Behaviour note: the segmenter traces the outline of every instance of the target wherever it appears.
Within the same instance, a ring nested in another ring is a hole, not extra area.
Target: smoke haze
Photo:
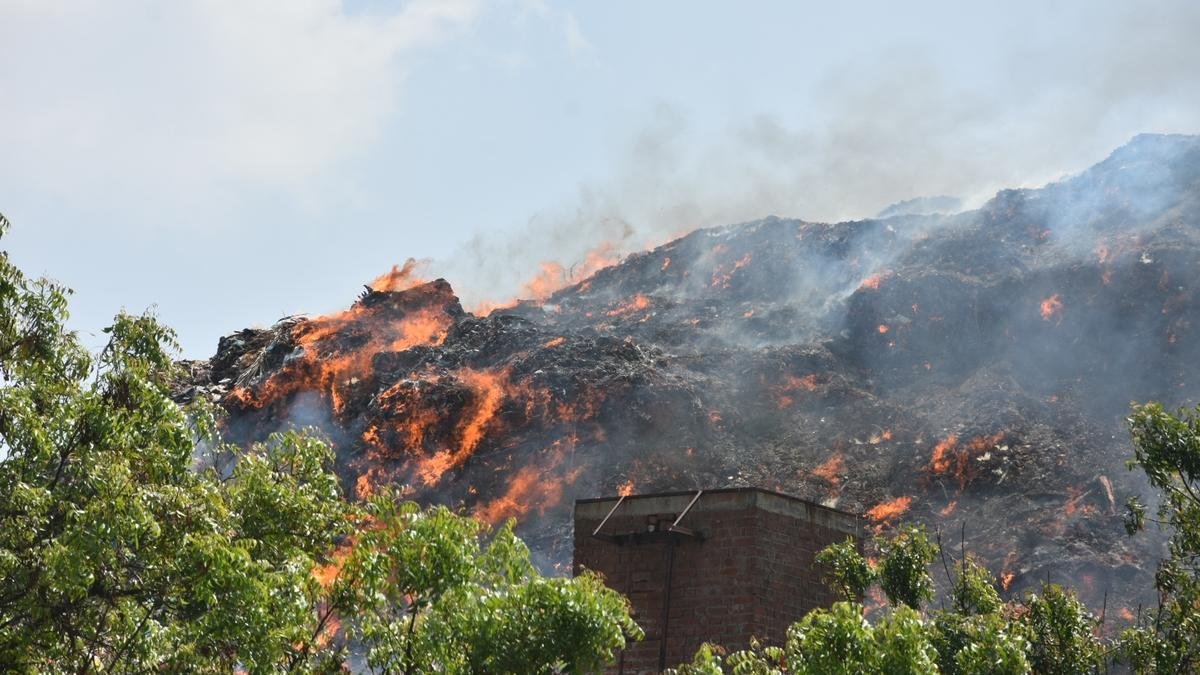
[[[827,222],[870,217],[894,202],[924,195],[955,195],[973,209],[1005,187],[1035,187],[1083,169],[1140,132],[1196,132],[1200,127],[1200,43],[1194,38],[1200,25],[1200,5],[1170,2],[1150,6],[1107,8],[1085,15],[1070,43],[1038,29],[1041,17],[1028,17],[1025,32],[1008,35],[1012,42],[1002,59],[979,77],[950,77],[953,64],[939,63],[920,48],[893,48],[868,59],[850,57],[806,93],[810,106],[796,115],[778,113],[753,115],[714,133],[694,128],[685,109],[665,101],[654,106],[643,126],[617,147],[613,170],[606,179],[580,184],[575,198],[535,213],[522,228],[477,233],[457,254],[433,267],[453,282],[468,304],[517,294],[539,262],[553,259],[567,268],[601,245],[626,253],[658,244],[692,230],[775,215]]]

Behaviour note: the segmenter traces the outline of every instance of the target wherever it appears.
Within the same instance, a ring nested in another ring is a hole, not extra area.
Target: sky
[[[1200,4],[1191,0],[1140,2],[1014,1],[1002,3],[925,2],[588,2],[445,0],[0,0],[0,208],[14,227],[0,244],[27,273],[54,277],[74,288],[72,324],[92,346],[115,312],[153,310],[179,333],[186,357],[210,356],[220,335],[298,313],[319,313],[345,307],[372,278],[411,257],[423,261],[423,274],[448,278],[467,305],[516,295],[544,260],[571,267],[599,246],[629,253],[695,229],[777,215],[817,221],[869,217],[890,203],[915,196],[949,194],[978,205],[1001,187],[1033,187],[1085,168],[1140,132],[1200,133]]]

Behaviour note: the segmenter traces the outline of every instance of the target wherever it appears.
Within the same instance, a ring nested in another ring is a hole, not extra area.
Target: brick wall
[[[646,633],[646,639],[626,649],[609,673],[657,673],[662,642],[668,561],[673,554],[665,656],[667,667],[689,660],[702,642],[714,642],[732,650],[746,647],[752,636],[781,645],[787,627],[810,609],[830,604],[836,599],[821,580],[822,572],[814,566],[813,557],[822,547],[860,533],[857,517],[777,493],[753,489],[705,491],[679,525],[700,535],[700,539],[663,532],[691,500],[695,492],[627,497],[602,529],[602,539],[590,536],[618,499],[579,500],[575,510],[575,573],[585,567],[603,574],[608,585],[630,597],[636,619]]]

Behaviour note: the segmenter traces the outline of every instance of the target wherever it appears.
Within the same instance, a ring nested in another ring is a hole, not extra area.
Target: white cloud
[[[414,52],[445,40],[475,20],[478,10],[474,0],[415,0],[390,11],[347,13],[339,0],[194,0],[165,3],[142,0],[75,2],[39,1],[0,4],[0,147],[5,150],[0,175],[4,190],[112,204],[138,199],[177,209],[203,206],[239,190],[264,187],[311,198],[310,189],[340,163],[367,149],[399,101],[407,63]]]
[[[577,18],[573,12],[567,11],[564,17],[564,29],[567,46],[571,53],[576,55],[591,49],[592,45],[584,35],[579,25]]]

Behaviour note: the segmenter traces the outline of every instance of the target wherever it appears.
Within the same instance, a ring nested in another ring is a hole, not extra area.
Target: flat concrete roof
[[[863,534],[862,520],[860,516],[786,494],[757,487],[706,489],[689,513],[697,513],[755,508],[787,516],[859,537]],[[691,490],[626,496],[614,517],[651,515],[682,512],[695,496],[697,491]],[[600,520],[607,516],[621,496],[577,499],[574,506],[575,520]]]

